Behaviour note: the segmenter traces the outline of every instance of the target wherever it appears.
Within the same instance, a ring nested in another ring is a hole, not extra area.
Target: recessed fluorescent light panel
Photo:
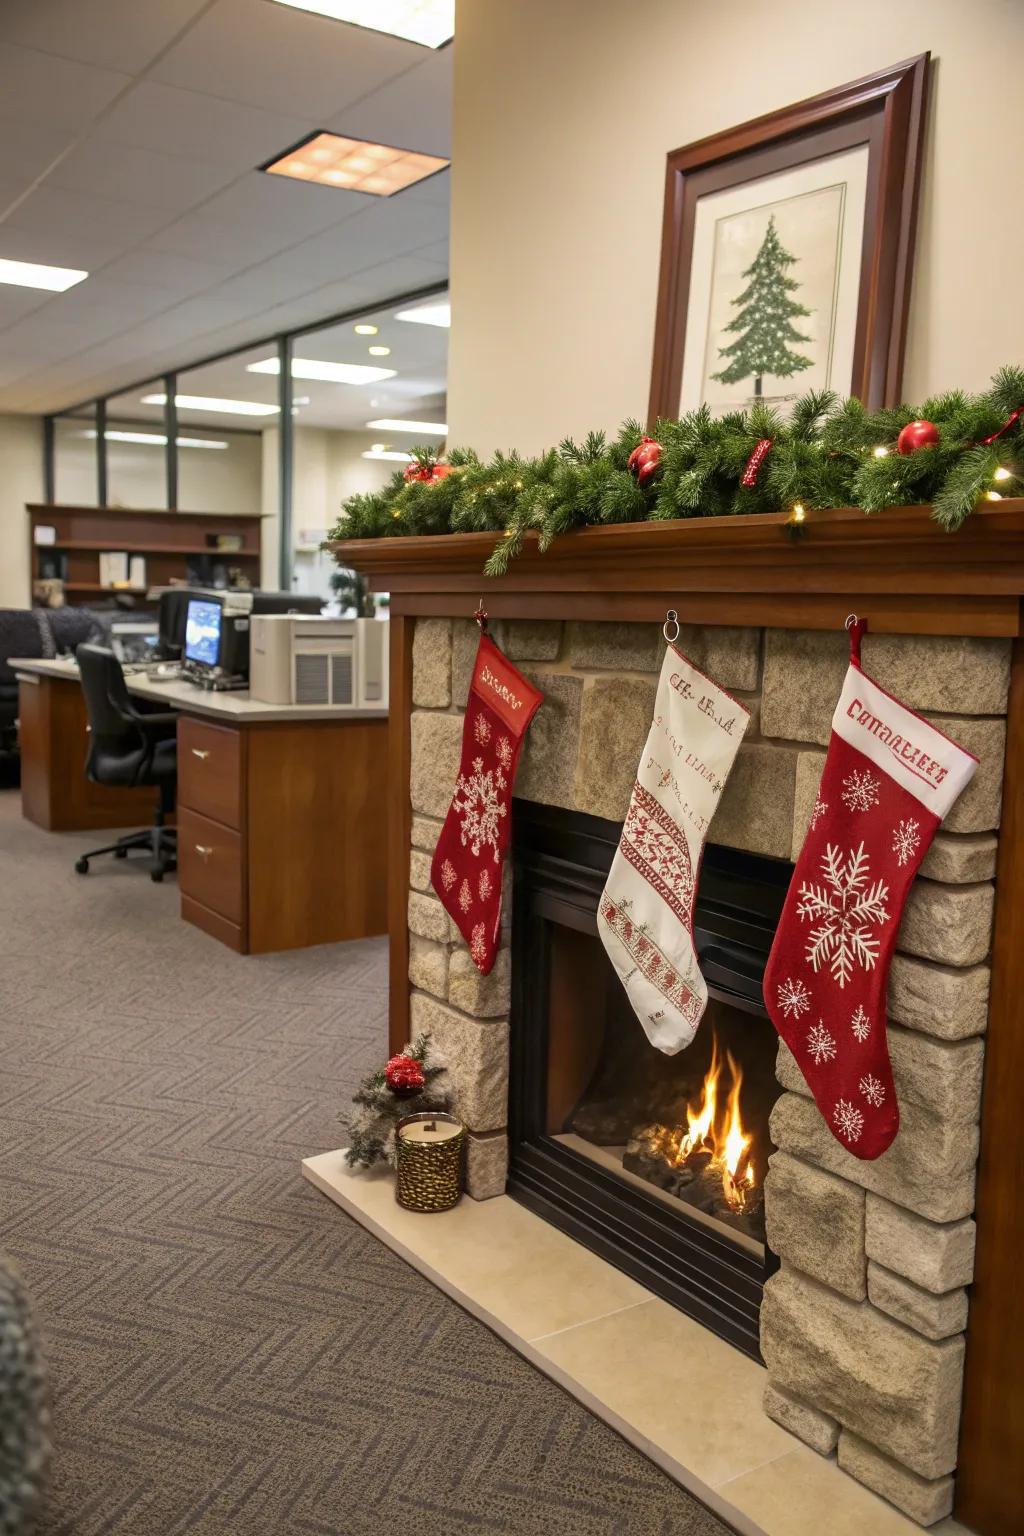
[[[367,422],[367,427],[372,429],[443,437],[447,435],[448,428],[446,423],[436,423],[412,420],[394,419],[378,419]]]
[[[333,133],[317,132],[293,149],[261,167],[268,173],[383,197],[388,197],[448,167],[448,159],[411,152],[380,144],[343,137]]]
[[[376,366],[341,363],[311,359],[293,358],[291,366],[292,378],[357,385],[375,383],[395,376],[395,370]],[[276,356],[247,366],[247,371],[264,374],[279,375],[280,363]]]
[[[104,432],[104,440],[137,444],[166,445],[167,441],[166,435],[154,433],[109,429]],[[178,436],[175,443],[179,447],[221,450],[226,450],[229,445],[226,441],[210,439],[201,439],[184,436]],[[96,429],[89,429],[80,434],[83,438],[96,439],[98,434]]]
[[[455,0],[277,0],[281,4],[398,37],[431,48],[438,48],[450,40],[454,33],[455,17]]]
[[[372,449],[361,453],[364,459],[380,461],[412,462],[412,455],[394,450],[386,450]]]
[[[450,328],[451,320],[450,301],[446,301],[424,305],[396,312],[394,318],[397,320],[446,328]]]
[[[250,401],[178,394],[174,397],[176,408],[228,414],[263,417],[278,413],[279,406]],[[166,404],[166,395],[161,392],[141,397],[141,404],[162,405]]]
[[[0,258],[0,283],[37,289],[59,292],[65,291],[88,277],[87,271]]]

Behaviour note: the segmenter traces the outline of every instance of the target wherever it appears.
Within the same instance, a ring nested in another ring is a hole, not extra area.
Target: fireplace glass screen
[[[597,934],[597,906],[620,833],[619,825],[573,812],[516,801],[513,818],[514,861],[510,1106],[510,1193],[751,1354],[756,1355],[761,1291],[775,1260],[765,1242],[763,1188],[771,1145],[768,1119],[779,1089],[774,1075],[778,1040],[760,997],[764,967],[791,873],[790,864],[709,845],[705,852],[694,926],[699,962],[709,989],[709,1003],[691,1046],[667,1057],[650,1044]]]

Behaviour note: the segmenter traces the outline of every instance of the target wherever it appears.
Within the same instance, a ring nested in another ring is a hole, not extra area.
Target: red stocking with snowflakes
[[[511,794],[525,731],[544,696],[525,679],[483,631],[484,620],[478,615],[482,630],[472,679],[464,725],[459,773],[453,796],[434,854],[431,873],[433,887],[467,943],[474,963],[484,975],[491,970],[497,950],[500,921],[503,867],[511,835]]]
[[[765,973],[764,999],[774,1025],[791,1050],[834,1137],[860,1159],[875,1159],[891,1144],[900,1124],[886,1040],[886,980],[907,891],[940,823],[975,772],[978,760],[890,695],[860,669],[860,640],[866,625],[859,620],[852,625],[850,665],[833,719],[826,761],[806,840],[795,869]]]

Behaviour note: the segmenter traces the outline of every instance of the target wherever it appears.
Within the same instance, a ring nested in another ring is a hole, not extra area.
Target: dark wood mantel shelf
[[[957,533],[947,533],[932,519],[930,506],[901,507],[868,517],[859,508],[811,512],[798,538],[782,514],[596,526],[561,536],[541,555],[532,536],[506,576],[494,580],[481,574],[497,535],[482,533],[338,541],[330,546],[337,561],[361,571],[374,591],[390,591],[395,616],[471,613],[480,594],[494,617],[560,617],[615,620],[654,620],[672,605],[686,622],[831,629],[853,608],[868,615],[875,629],[906,633],[1016,636],[1020,631],[1019,603],[1024,594],[1024,499],[1006,499],[976,512]]]

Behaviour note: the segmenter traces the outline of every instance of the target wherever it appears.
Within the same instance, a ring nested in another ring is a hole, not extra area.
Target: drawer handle
[[[201,760],[205,760],[209,758],[210,754],[209,750],[198,749],[193,747],[191,750],[194,756]]]
[[[195,844],[195,852],[205,859],[212,855],[214,850],[213,847]]]

